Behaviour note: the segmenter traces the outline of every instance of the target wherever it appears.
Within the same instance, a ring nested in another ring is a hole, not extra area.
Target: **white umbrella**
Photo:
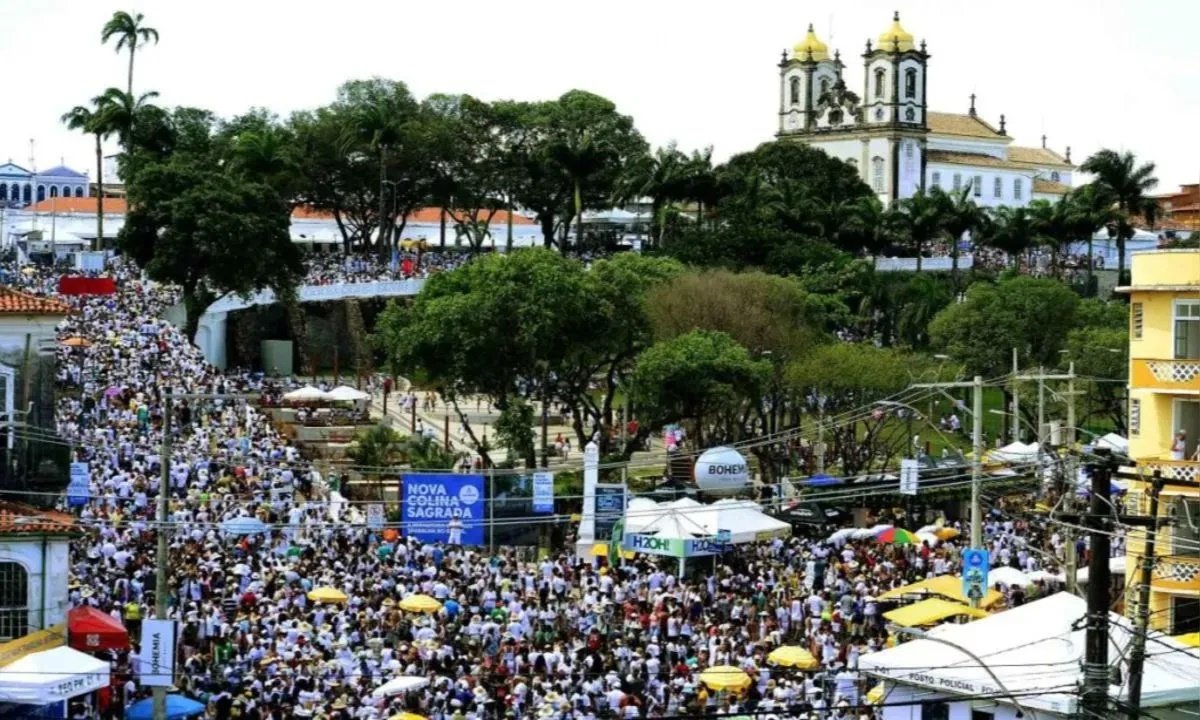
[[[827,539],[826,543],[837,545],[844,545],[857,530],[856,528],[844,528],[836,531]]]
[[[1008,586],[1014,586],[1025,587],[1033,583],[1029,575],[1017,569],[1010,566],[1002,566],[989,570],[988,579],[989,584],[1002,583]]]
[[[310,384],[282,395],[282,400],[289,402],[306,402],[328,400],[328,394]]]
[[[859,540],[871,539],[884,530],[890,529],[894,526],[890,524],[879,524],[871,528],[864,528],[855,530],[851,537],[852,539]]]
[[[357,401],[371,399],[369,394],[346,385],[342,385],[326,393],[326,397],[331,400],[338,401]]]
[[[383,698],[405,692],[422,689],[430,684],[429,679],[425,677],[407,676],[399,676],[378,687],[371,692],[371,696],[377,698]]]

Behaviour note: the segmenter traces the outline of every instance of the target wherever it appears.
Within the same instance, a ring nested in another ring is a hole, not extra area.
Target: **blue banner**
[[[626,507],[626,487],[622,484],[597,484],[595,492],[595,514],[594,518],[595,539],[599,541],[607,541],[612,535],[613,528],[616,522],[624,516]]]
[[[402,524],[404,534],[423,541],[477,546],[484,544],[484,528],[487,518],[486,502],[484,492],[484,477],[480,475],[438,474],[405,474],[403,478]],[[455,517],[461,524],[461,533],[450,525]],[[462,536],[452,538],[452,533]]]
[[[532,493],[533,513],[549,514],[554,512],[554,475],[550,472],[538,472],[533,474]]]
[[[71,462],[70,467],[70,478],[67,490],[67,500],[69,506],[74,507],[86,505],[90,494],[89,484],[90,480],[90,470],[87,462]]]
[[[981,549],[967,549],[962,552],[963,570],[962,576],[963,580],[962,591],[964,597],[971,601],[981,601],[986,594],[989,586],[988,579],[990,567],[989,551]]]

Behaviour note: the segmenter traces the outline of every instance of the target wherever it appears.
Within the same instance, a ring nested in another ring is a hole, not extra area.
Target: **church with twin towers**
[[[1040,146],[1017,146],[1008,134],[1004,114],[991,123],[976,112],[974,95],[970,95],[967,113],[934,112],[927,107],[930,53],[925,41],[914,42],[914,36],[903,28],[897,11],[890,26],[874,40],[866,40],[861,79],[843,61],[839,50],[831,51],[809,24],[806,36],[782,57],[779,66],[778,138],[806,143],[854,166],[862,179],[885,204],[936,188],[949,192],[967,189],[979,206],[1023,206],[1036,199],[1056,200],[1070,191],[1074,169],[1069,145],[1062,154],[1051,148],[1043,134]]]

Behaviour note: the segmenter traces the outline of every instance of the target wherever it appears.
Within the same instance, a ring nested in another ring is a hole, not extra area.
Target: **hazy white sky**
[[[197,105],[227,116],[261,105],[282,114],[327,103],[342,80],[377,75],[403,80],[421,97],[433,92],[467,92],[483,98],[546,98],[577,87],[612,98],[654,145],[676,139],[685,150],[712,144],[719,159],[769,139],[776,128],[779,52],[802,38],[809,21],[843,55],[851,88],[861,83],[860,55],[867,39],[880,35],[898,8],[905,28],[928,43],[930,105],[934,110],[966,112],[969,93],[976,92],[978,109],[993,124],[1003,112],[1018,144],[1037,145],[1044,131],[1055,150],[1070,145],[1077,163],[1100,146],[1127,149],[1158,165],[1162,191],[1200,178],[1200,46],[1196,41],[1200,4],[1194,0],[1012,0],[1007,2],[780,0],[603,0],[488,0],[292,0],[126,0],[0,0],[0,67],[4,68],[6,106],[0,114],[0,158],[27,164],[30,138],[35,138],[39,168],[65,161],[80,170],[93,166],[90,140],[62,128],[60,114],[113,86],[125,87],[126,58],[99,44],[100,27],[115,8],[142,12],[161,35],[161,43],[138,53],[134,89],[160,91],[159,103]]]

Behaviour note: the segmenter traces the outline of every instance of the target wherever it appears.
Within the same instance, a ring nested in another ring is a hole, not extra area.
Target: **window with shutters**
[[[1143,303],[1139,302],[1131,303],[1131,335],[1133,339],[1141,339],[1143,335],[1144,317]]]
[[[885,164],[883,158],[878,156],[872,159],[872,181],[873,189],[877,192],[882,192],[885,190],[884,175],[884,168]]]
[[[994,181],[993,198],[1002,198],[1002,179],[999,177],[995,177]]]
[[[982,187],[983,181],[981,175],[976,175],[973,180],[972,184],[973,194],[976,197],[982,197]]]
[[[957,191],[961,189],[961,174],[955,173],[953,176],[953,185],[952,183],[953,190]]]
[[[9,640],[23,636],[29,632],[28,589],[28,580],[25,568],[17,562],[0,562],[0,640]]]
[[[1140,435],[1140,399],[1134,398],[1129,399],[1129,429],[1130,435],[1135,436]]]
[[[1023,199],[1023,178],[1015,178],[1013,184],[1013,189],[1014,199],[1019,200]]]
[[[931,185],[935,188],[939,188],[941,180],[940,173],[935,171],[931,175]]]

